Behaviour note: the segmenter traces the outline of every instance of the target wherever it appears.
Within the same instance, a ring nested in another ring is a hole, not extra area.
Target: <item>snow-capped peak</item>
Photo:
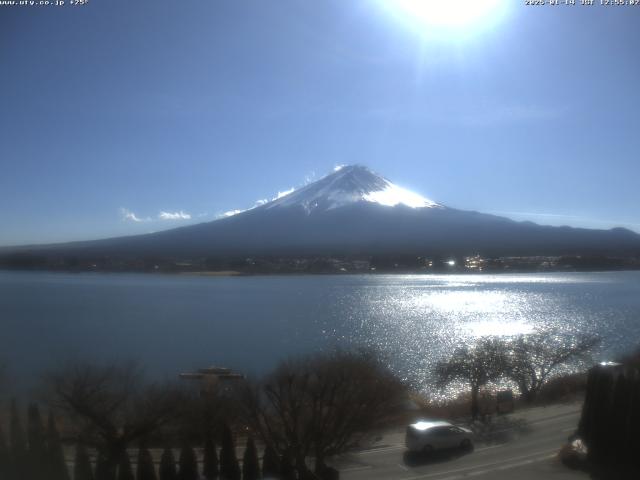
[[[401,205],[413,208],[433,208],[442,206],[435,202],[418,194],[400,187],[363,166],[354,165],[335,167],[334,172],[319,180],[282,196],[264,205],[263,208],[270,208],[292,206],[298,206],[304,208],[307,212],[329,210],[359,202],[368,202],[391,207]]]

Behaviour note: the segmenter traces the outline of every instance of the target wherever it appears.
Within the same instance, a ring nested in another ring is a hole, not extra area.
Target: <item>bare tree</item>
[[[143,380],[140,370],[133,364],[107,366],[85,365],[74,365],[48,375],[47,380],[54,399],[54,406],[66,413],[74,426],[77,440],[97,448],[104,460],[103,470],[106,478],[114,478],[117,465],[131,443],[152,433],[174,418],[179,409],[181,394],[178,389],[166,385],[146,384]]]
[[[551,332],[546,332],[518,336],[508,344],[508,356],[505,375],[516,383],[523,398],[528,402],[534,401],[539,391],[553,373],[561,366],[569,362],[583,363],[590,358],[591,353],[601,340],[597,337],[588,335],[578,336],[563,335]]]
[[[344,452],[355,446],[402,408],[406,395],[404,385],[370,352],[337,352],[310,356],[284,362],[261,384],[248,385],[244,398],[248,422],[268,445],[272,445],[281,453],[292,457],[297,471],[304,478],[308,472],[306,465],[306,458],[312,455],[316,458],[316,471],[325,468],[324,461],[326,457]]]
[[[480,388],[491,382],[496,380],[503,374],[506,364],[506,353],[504,343],[497,339],[491,338],[484,338],[471,346],[463,346],[456,348],[450,358],[437,363],[435,369],[436,380],[441,388],[457,381],[462,381],[471,387],[471,414],[473,420],[477,419],[479,412],[479,394]]]

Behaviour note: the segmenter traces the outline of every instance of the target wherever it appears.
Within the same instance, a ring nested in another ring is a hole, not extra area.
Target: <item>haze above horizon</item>
[[[340,164],[364,164],[398,185],[448,206],[548,224],[598,228],[626,227],[640,232],[640,171],[637,114],[640,108],[639,8],[562,6],[529,7],[504,0],[500,11],[490,11],[480,20],[464,17],[464,26],[439,11],[438,24],[407,21],[405,0],[229,2],[92,1],[81,7],[0,7],[0,59],[2,63],[0,126],[0,245],[44,243],[145,233],[210,220],[318,179]]]

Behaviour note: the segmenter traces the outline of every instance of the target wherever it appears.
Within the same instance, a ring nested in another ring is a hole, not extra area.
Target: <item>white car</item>
[[[408,450],[412,452],[430,453],[437,450],[458,448],[465,449],[471,449],[473,446],[473,432],[467,428],[456,426],[447,421],[437,420],[432,421],[419,421],[407,427],[406,432],[405,443]]]

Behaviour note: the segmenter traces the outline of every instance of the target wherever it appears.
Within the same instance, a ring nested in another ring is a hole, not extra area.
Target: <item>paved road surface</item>
[[[469,453],[457,452],[435,455],[431,458],[408,455],[403,444],[403,432],[399,431],[384,436],[379,447],[342,457],[337,465],[341,472],[341,479],[348,480],[454,480],[470,478],[479,479],[520,479],[524,480],[551,479],[588,479],[588,474],[572,471],[561,465],[557,458],[557,452],[570,434],[574,432],[579,419],[580,404],[573,404],[536,408],[510,415],[504,421],[504,426],[512,427],[506,430],[501,426],[498,433],[482,441],[477,441],[475,450]]]

